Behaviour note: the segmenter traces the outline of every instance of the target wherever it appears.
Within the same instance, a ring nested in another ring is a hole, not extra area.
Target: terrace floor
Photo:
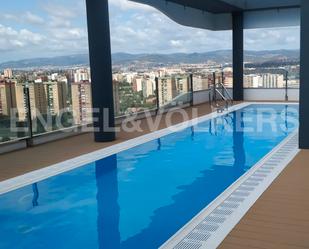
[[[219,249],[246,249],[250,248],[255,249],[298,249],[309,248],[309,191],[309,151],[302,150],[281,174],[263,194],[251,208],[229,235],[224,240]]]
[[[308,165],[309,159],[309,151],[301,151],[290,164],[274,182],[263,194],[239,223],[226,238],[219,248],[222,249],[245,249],[249,248],[266,249],[283,249],[288,248],[294,249],[309,248],[309,238],[308,234],[309,228],[309,169]],[[145,134],[150,132],[145,120],[141,120],[141,126],[144,131],[128,133],[121,131],[117,134],[117,141],[109,143],[93,143],[92,134],[88,133],[30,148],[2,155],[0,155],[0,181],[7,179],[69,159],[87,153]],[[209,104],[195,106],[199,117],[212,112]],[[172,116],[172,124],[176,124],[183,121],[183,117],[176,111]],[[193,108],[190,107],[185,109],[189,119],[193,117]],[[158,125],[160,129],[167,127],[163,117]]]

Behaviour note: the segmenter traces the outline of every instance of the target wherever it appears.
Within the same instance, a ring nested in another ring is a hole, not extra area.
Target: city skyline
[[[40,0],[30,0],[25,3],[15,0],[5,2],[5,10],[0,15],[1,19],[0,26],[0,62],[32,58],[58,56],[71,54],[86,53],[88,49],[85,8],[84,0],[73,1],[51,0],[47,2]],[[202,52],[231,48],[232,32],[228,31],[217,32],[185,27],[174,22],[163,14],[153,8],[123,0],[110,0],[110,7],[111,39],[113,53],[122,52],[135,53],[170,53],[183,52],[187,53]],[[272,50],[284,48],[289,49],[299,49],[299,27],[291,27],[293,28],[250,30],[245,31],[245,48],[249,50],[260,50],[266,47]],[[171,34],[170,30],[175,30]]]

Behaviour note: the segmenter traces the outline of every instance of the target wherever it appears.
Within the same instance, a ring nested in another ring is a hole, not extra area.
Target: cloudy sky
[[[27,58],[46,57],[82,53],[87,52],[87,33],[84,0],[10,0],[1,3],[0,24],[0,62]],[[112,39],[112,52],[146,53],[198,52],[200,52],[231,48],[231,31],[216,32],[190,28],[178,25],[156,10],[152,8],[138,4],[133,4],[126,0],[110,0],[110,16]],[[273,49],[292,49],[299,48],[299,28],[286,28],[284,29],[274,29],[252,30],[245,32],[245,47],[252,50]]]

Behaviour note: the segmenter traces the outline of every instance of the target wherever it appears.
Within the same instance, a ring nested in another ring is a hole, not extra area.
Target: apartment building
[[[33,82],[28,84],[29,91],[30,105],[32,118],[36,118],[38,115],[43,114],[60,115],[67,106],[66,97],[66,86],[64,82],[51,81],[49,82],[37,83]]]
[[[18,119],[22,121],[26,120],[27,116],[26,107],[26,101],[24,91],[24,85],[16,83],[18,82],[14,80],[7,80],[5,81],[1,81],[0,84],[0,115],[9,116],[13,115],[14,114]]]
[[[244,87],[247,88],[282,88],[285,86],[285,82],[284,77],[282,74],[272,74],[269,73],[265,74],[258,74],[260,75],[255,74],[245,75],[244,78]]]
[[[92,106],[91,93],[91,83],[88,81],[83,81],[81,82],[76,82],[72,83],[71,89],[72,95],[72,105],[74,120],[75,124],[81,124],[90,122],[92,119],[92,114],[91,110]]]
[[[13,73],[12,69],[4,69],[4,78],[9,79],[11,79],[13,77]]]
[[[176,95],[176,89],[175,78],[171,77],[162,77],[164,78],[159,78],[158,90],[159,100],[159,105],[162,106],[163,106],[171,102]]]
[[[206,76],[204,75],[194,75],[193,78],[193,83],[194,81],[193,88],[194,86],[194,91],[198,91],[205,90],[209,88],[209,80],[207,74]]]
[[[44,82],[44,89],[46,93],[47,100],[47,104],[49,109],[50,114],[54,115],[58,115],[62,113],[64,111],[67,106],[67,97],[66,99],[67,92],[67,88],[65,82],[60,82],[54,81],[52,82]]]
[[[175,78],[175,83],[176,93],[177,95],[187,93],[190,91],[190,82],[189,77],[177,76]]]
[[[0,115],[10,116],[11,114],[11,109],[16,107],[16,97],[15,86],[15,82],[11,81],[0,81]]]

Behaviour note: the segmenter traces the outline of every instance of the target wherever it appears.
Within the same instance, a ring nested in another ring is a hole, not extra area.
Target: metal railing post
[[[216,74],[217,73],[213,72],[213,101],[217,102],[216,101]]]
[[[159,78],[157,77],[155,77],[156,93],[156,114],[158,114],[160,108],[159,97]]]
[[[190,77],[190,84],[191,92],[191,96],[190,105],[193,106],[194,104],[194,94],[193,85],[194,87],[193,82],[193,74],[190,74],[189,79]]]
[[[222,70],[221,74],[221,78],[222,88],[222,93],[225,98],[224,84],[225,82],[224,76],[224,73]]]
[[[28,123],[29,135],[29,139],[27,141],[27,146],[31,146],[32,145],[33,133],[32,115],[31,109],[30,96],[29,89],[28,85],[25,85],[25,94],[26,100],[27,116]]]
[[[284,76],[286,76],[285,91],[285,101],[288,101],[289,100],[288,95],[288,72],[286,69],[285,73],[286,75]]]

